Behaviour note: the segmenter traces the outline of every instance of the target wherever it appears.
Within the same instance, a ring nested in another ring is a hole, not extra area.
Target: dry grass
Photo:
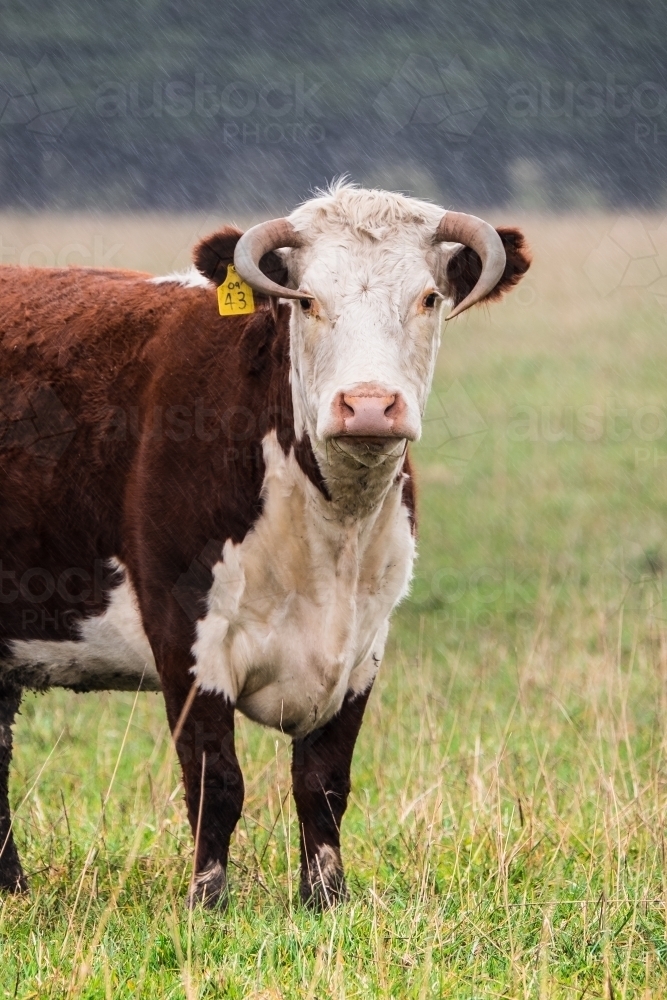
[[[355,756],[353,797],[343,830],[352,895],[349,905],[319,918],[297,906],[296,833],[290,798],[287,741],[241,720],[238,745],[248,787],[244,815],[233,842],[232,905],[226,916],[184,913],[191,844],[161,704],[157,696],[51,694],[27,699],[17,730],[18,750],[12,787],[19,841],[32,878],[33,897],[0,905],[0,997],[342,998],[364,997],[659,998],[667,988],[665,821],[667,814],[667,618],[663,589],[667,550],[667,423],[665,314],[652,289],[625,287],[600,297],[582,267],[618,219],[522,218],[537,258],[525,288],[499,307],[470,316],[446,330],[425,438],[417,453],[421,484],[421,557],[413,597],[396,616],[393,638]],[[58,252],[69,243],[122,245],[113,265],[168,271],[195,233],[214,229],[215,219],[0,217],[4,247],[43,242]],[[660,219],[646,219],[645,229],[657,231]]]

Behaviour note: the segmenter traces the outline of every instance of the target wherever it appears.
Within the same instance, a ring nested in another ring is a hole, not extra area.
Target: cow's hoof
[[[302,903],[311,909],[318,911],[329,909],[347,900],[348,894],[340,853],[337,849],[329,845],[322,845],[318,850],[316,856],[310,859],[307,868],[302,868],[300,891]]]
[[[208,909],[219,908],[226,908],[228,901],[227,879],[225,870],[220,862],[212,862],[194,877],[187,899],[188,908],[192,909],[200,904]]]
[[[27,880],[20,867],[16,869],[6,870],[0,870],[0,892],[18,895],[29,893],[29,886]]]

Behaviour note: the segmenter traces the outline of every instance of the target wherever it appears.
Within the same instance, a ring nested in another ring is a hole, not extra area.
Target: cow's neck
[[[361,460],[342,450],[339,442],[331,442],[327,445],[315,446],[314,453],[329,493],[332,513],[342,520],[370,516],[381,507],[388,493],[402,470],[405,454],[404,442],[398,443],[395,452],[389,455]]]

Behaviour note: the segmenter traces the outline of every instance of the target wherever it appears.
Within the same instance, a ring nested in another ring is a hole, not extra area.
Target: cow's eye
[[[305,298],[299,300],[301,308],[305,313],[311,310],[312,300]]]
[[[437,295],[434,291],[426,296],[423,301],[424,308],[430,309],[434,308],[436,301]]]

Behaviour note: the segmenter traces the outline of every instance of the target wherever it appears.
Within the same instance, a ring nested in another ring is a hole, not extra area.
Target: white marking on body
[[[175,283],[183,287],[189,288],[198,287],[210,289],[215,287],[211,281],[206,277],[193,265],[183,272],[173,272],[167,275],[154,277],[146,280],[152,284]]]
[[[273,431],[263,441],[266,472],[263,486],[264,512],[241,544],[225,543],[222,559],[214,567],[206,617],[198,623],[192,670],[204,690],[226,694],[244,714],[257,721],[299,736],[327,722],[339,709],[347,691],[360,693],[369,687],[383,654],[390,612],[408,590],[415,547],[406,508],[402,503],[402,477],[400,473],[385,486],[383,499],[368,516],[341,517],[301,470],[292,451],[286,457]]]
[[[143,629],[135,593],[125,568],[114,559],[115,566],[124,573],[124,581],[111,591],[109,604],[104,614],[82,620],[79,624],[80,640],[51,641],[38,639],[32,640],[15,640],[10,643],[10,657],[0,661],[0,678],[4,669],[11,673],[22,669],[28,671],[43,670],[51,686],[78,687],[87,686],[102,690],[107,683],[111,689],[142,687],[149,690],[157,690],[160,686],[150,645]]]

